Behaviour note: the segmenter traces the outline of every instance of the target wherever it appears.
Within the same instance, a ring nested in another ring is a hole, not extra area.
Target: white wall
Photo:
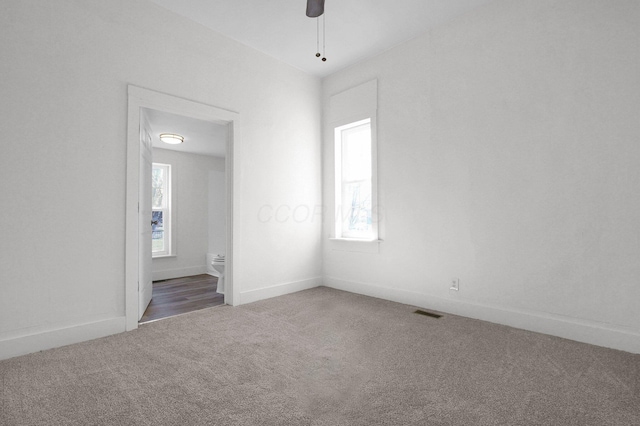
[[[324,228],[324,265],[326,285],[632,351],[640,352],[640,242],[640,141],[640,82],[640,3],[636,1],[542,1],[498,1],[372,59],[324,79],[323,98],[326,106],[330,96],[369,80],[378,78],[378,153],[381,245],[377,253],[344,252],[328,241],[330,222]],[[330,139],[325,139],[325,202],[328,212],[332,206]],[[460,278],[460,292],[448,290],[452,277]]]
[[[226,221],[226,206],[225,175],[224,171],[214,170],[209,171],[208,182],[209,186],[208,191],[208,211],[209,223],[208,236],[207,253],[218,254],[226,254],[226,229],[225,225]]]
[[[210,243],[209,234],[211,229],[222,235],[221,246],[225,246],[224,236],[225,224],[224,207],[221,215],[214,209],[215,217],[211,217],[209,197],[212,191],[217,192],[218,198],[224,199],[224,175],[225,163],[223,158],[193,154],[163,149],[153,148],[153,161],[171,165],[172,181],[172,244],[173,252],[171,257],[154,258],[152,264],[153,280],[168,279],[206,273],[206,256]],[[210,187],[210,176],[213,172],[223,176],[222,186]]]
[[[321,269],[318,223],[264,222],[257,219],[262,204],[320,204],[320,80],[173,14],[145,0],[60,0],[55,2],[4,0],[0,17],[0,80],[0,126],[4,135],[0,151],[0,221],[3,231],[0,247],[0,358],[124,330],[125,295],[124,274],[127,84],[131,84],[241,113],[239,156],[243,162],[239,205],[241,234],[234,236],[245,270],[236,271],[234,282],[248,300],[318,283]]]

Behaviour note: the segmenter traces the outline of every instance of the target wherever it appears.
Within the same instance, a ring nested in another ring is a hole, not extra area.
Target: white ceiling
[[[414,38],[430,29],[493,0],[325,0],[326,38],[326,63],[315,57],[317,40],[316,33],[316,20],[305,16],[306,0],[150,0],[155,3],[220,33],[316,76],[322,77],[378,54],[407,40]]]
[[[167,149],[177,151],[203,155],[208,155],[218,157],[225,157],[226,153],[226,144],[228,131],[226,126],[206,121],[146,108],[143,108],[148,119],[152,132],[152,141],[155,148]],[[159,139],[160,133],[172,133],[181,135],[185,138],[184,143],[177,145],[171,145],[163,143]]]
[[[151,0],[156,4],[313,75],[323,77],[389,49],[492,0],[325,0],[326,50],[327,61],[323,62],[315,56],[317,44],[317,20],[305,16],[306,0]],[[147,110],[153,132],[153,142],[155,147],[191,153],[224,157],[227,134],[226,126],[153,110]],[[159,142],[159,133],[176,133],[186,137],[182,145],[169,145]],[[319,48],[322,52],[322,39]]]

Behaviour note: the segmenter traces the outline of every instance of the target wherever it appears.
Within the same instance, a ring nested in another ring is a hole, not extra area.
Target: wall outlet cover
[[[460,291],[459,290],[459,279],[457,278],[452,278],[451,283],[450,290]]]

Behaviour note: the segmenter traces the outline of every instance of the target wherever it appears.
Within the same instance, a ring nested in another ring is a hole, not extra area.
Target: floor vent
[[[435,318],[441,318],[442,316],[442,315],[427,311],[421,310],[417,310],[413,312],[420,315],[422,315],[427,316]]]

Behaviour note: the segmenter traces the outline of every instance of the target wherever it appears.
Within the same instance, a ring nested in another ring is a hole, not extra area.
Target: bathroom
[[[224,262],[226,246],[226,208],[225,155],[227,130],[225,126],[192,118],[146,109],[153,140],[153,168],[152,191],[154,195],[152,245],[153,249],[152,262],[153,297],[141,322],[217,305],[224,303]],[[177,144],[162,143],[160,136],[167,133],[180,137]],[[168,310],[159,305],[160,300],[170,306]]]

